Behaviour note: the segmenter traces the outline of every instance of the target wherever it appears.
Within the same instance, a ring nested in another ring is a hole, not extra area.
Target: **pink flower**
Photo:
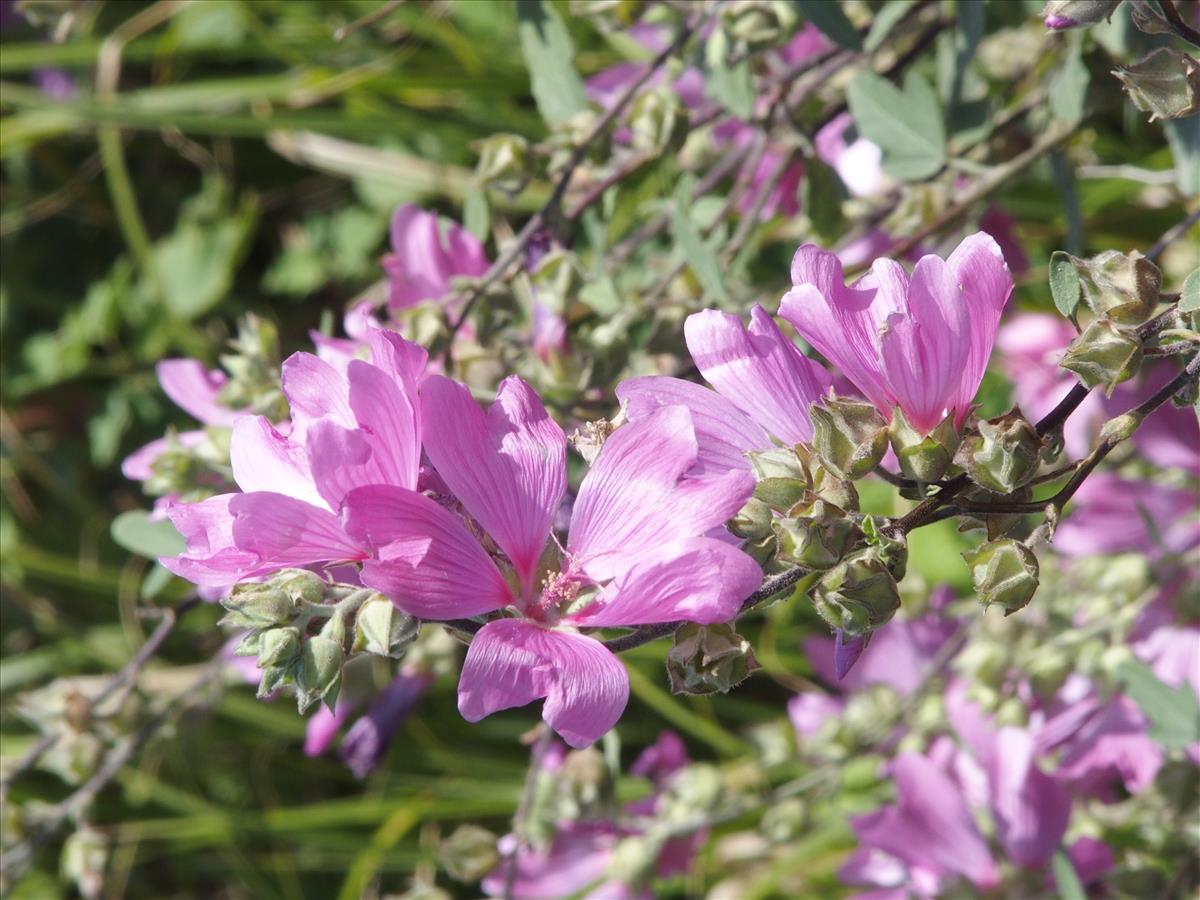
[[[243,416],[234,426],[230,450],[233,477],[242,492],[218,495],[196,503],[172,505],[166,513],[186,540],[186,552],[160,561],[171,571],[199,585],[227,584],[287,567],[360,560],[367,553],[344,532],[338,516],[347,493],[361,485],[395,485],[408,489],[417,487],[421,441],[421,424],[417,399],[417,384],[426,362],[426,351],[391,332],[375,329],[368,335],[373,361],[350,360],[345,375],[312,354],[296,353],[283,364],[283,389],[292,410],[291,432],[285,437],[264,417]]]
[[[895,760],[892,771],[896,781],[897,804],[851,819],[851,825],[860,840],[860,848],[838,874],[844,882],[893,887],[910,884],[920,896],[935,896],[943,879],[962,874],[980,889],[994,888],[999,881],[996,865],[956,784],[931,759],[916,753],[903,753]]]
[[[1000,314],[1012,290],[1012,278],[993,238],[979,232],[965,239],[945,261],[933,255],[921,257],[910,276],[894,260],[876,260],[870,272],[851,287],[845,286],[839,258],[812,245],[801,246],[793,258],[791,273],[794,287],[784,296],[779,313],[794,325],[801,336],[841,370],[887,418],[898,406],[910,424],[923,433],[931,431],[951,412],[959,427],[969,412],[992,349]]]
[[[362,779],[372,772],[384,757],[400,727],[414,707],[434,681],[432,673],[418,670],[411,666],[402,666],[395,678],[379,695],[364,714],[348,730],[339,749],[339,757],[358,779]]]
[[[737,316],[709,309],[690,316],[684,326],[688,349],[700,373],[716,388],[716,392],[678,378],[650,376],[628,379],[619,385],[616,392],[631,421],[640,421],[665,406],[682,405],[689,409],[699,447],[699,467],[693,474],[750,470],[744,453],[810,441],[813,434],[807,408],[824,394],[832,382],[827,372],[802,354],[761,307],[754,306],[748,330]]]
[[[566,439],[533,390],[516,376],[503,381],[488,414],[479,409],[466,386],[432,375],[421,389],[427,456],[477,528],[422,494],[389,485],[350,492],[343,516],[347,532],[374,552],[361,571],[364,583],[386,593],[407,613],[430,619],[468,618],[512,606],[519,617],[494,619],[477,632],[465,659],[459,686],[459,709],[468,722],[545,697],[543,719],[574,747],[588,746],[618,721],[630,690],[624,666],[598,641],[579,632],[580,627],[617,627],[685,619],[705,623],[727,621],[762,578],[757,564],[723,540],[704,536],[734,515],[753,491],[753,476],[740,470],[702,481],[689,476],[699,453],[690,413],[683,407],[668,407],[615,431],[578,489],[566,548],[546,547],[566,484]],[[510,580],[487,548],[495,542]]]
[[[425,301],[441,300],[451,292],[451,280],[456,277],[478,277],[486,272],[489,266],[482,245],[476,237],[456,223],[443,223],[435,213],[424,211],[409,203],[399,208],[393,217],[391,225],[392,253],[383,258],[383,266],[390,280],[389,308],[393,310],[404,309]]]
[[[201,361],[193,359],[167,359],[157,363],[156,370],[161,388],[174,403],[202,424],[207,426],[230,427],[245,411],[231,409],[218,401],[219,393],[227,381],[225,373],[219,370],[210,370]],[[176,442],[186,448],[196,448],[208,440],[204,430],[191,430],[155,440],[135,451],[122,462],[122,473],[131,480],[145,481],[152,477],[154,462]]]
[[[865,138],[856,136],[853,141],[847,142],[845,133],[853,127],[853,120],[849,113],[843,113],[833,119],[817,133],[814,142],[818,157],[834,168],[850,193],[857,197],[867,197],[875,194],[888,185],[888,179],[881,167],[882,152],[879,147]]]
[[[1200,492],[1156,482],[1130,479],[1114,473],[1101,471],[1093,474],[1079,488],[1054,536],[1054,547],[1066,556],[1086,556],[1124,552],[1141,552],[1157,560],[1167,554],[1183,554],[1200,545],[1200,518],[1196,515],[1200,502]]]

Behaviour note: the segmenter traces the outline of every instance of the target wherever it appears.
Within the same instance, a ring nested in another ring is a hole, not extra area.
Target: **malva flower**
[[[535,392],[517,376],[503,381],[486,415],[464,385],[432,375],[421,388],[426,454],[469,518],[465,520],[425,495],[396,486],[374,486],[350,492],[342,515],[347,533],[372,551],[361,572],[363,583],[385,593],[406,613],[433,620],[476,616],[510,607],[518,615],[488,621],[473,638],[459,678],[459,710],[469,722],[546,697],[542,718],[573,747],[589,746],[616,722],[626,705],[630,685],[624,667],[600,641],[581,633],[580,628],[630,626],[679,620],[712,623],[728,620],[761,581],[761,571],[751,558],[720,538],[707,536],[735,514],[754,490],[750,472],[734,471],[710,478],[689,477],[699,453],[690,412],[671,406],[616,430],[608,439],[577,492],[566,547],[548,543],[566,485],[566,438]]]
[[[285,436],[264,417],[243,416],[234,424],[230,452],[233,476],[242,493],[221,494],[198,502],[172,505],[166,513],[188,544],[184,553],[160,560],[172,572],[199,585],[223,585],[267,574],[284,567],[356,561],[366,557],[365,551],[345,534],[338,515],[347,492],[362,485],[389,484],[412,490],[417,487],[421,448],[421,421],[416,389],[428,356],[424,349],[382,329],[372,329],[367,337],[373,361],[350,360],[344,374],[312,354],[296,353],[283,364],[282,385],[291,408],[290,432]]]
[[[451,280],[456,277],[478,277],[486,272],[489,264],[480,241],[459,224],[440,220],[436,213],[425,211],[410,203],[397,209],[391,223],[391,253],[384,257],[382,264],[390,282],[388,306],[392,311],[406,309],[424,301],[441,300],[451,292]]]
[[[227,376],[220,370],[209,370],[202,361],[194,359],[166,359],[155,365],[160,387],[175,404],[205,426],[229,427],[245,413],[222,404],[219,400],[220,391],[227,382]],[[128,456],[122,463],[122,474],[131,480],[146,481],[152,477],[154,463],[176,443],[186,448],[197,448],[209,439],[203,429],[180,432],[152,441]]]
[[[708,309],[690,316],[685,324],[685,338],[694,363],[716,392],[694,383],[668,376],[646,376],[624,380],[616,390],[630,420],[639,421],[665,406],[682,405],[689,409],[699,445],[699,472],[751,471],[745,453],[804,443],[812,439],[812,427],[808,410],[831,386],[830,376],[821,366],[804,356],[760,306],[753,307],[749,329],[735,315]]]
[[[890,420],[897,407],[910,425],[923,435],[933,431],[950,414],[959,428],[968,414],[988,361],[1001,313],[1013,288],[1012,277],[995,240],[982,232],[965,238],[946,260],[929,254],[918,261],[911,276],[894,260],[876,259],[870,272],[852,286],[845,285],[841,260],[809,243],[798,248],[791,265],[792,288],[783,298],[779,312],[799,334],[836,367]]]

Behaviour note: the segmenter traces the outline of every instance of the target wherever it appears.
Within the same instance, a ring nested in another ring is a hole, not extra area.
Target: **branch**
[[[1159,5],[1167,21],[1175,35],[1196,47],[1200,47],[1200,32],[1188,25],[1175,6],[1173,0],[1160,0]]]

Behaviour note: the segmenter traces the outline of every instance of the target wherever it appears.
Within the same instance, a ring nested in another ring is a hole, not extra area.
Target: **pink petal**
[[[383,262],[391,280],[389,306],[393,309],[410,307],[422,301],[440,299],[448,293],[450,279],[455,276],[477,276],[487,270],[487,263],[482,246],[476,238],[456,223],[446,223],[444,241],[437,213],[427,212],[411,204],[397,210],[391,224],[391,239],[393,251]]]
[[[314,483],[305,449],[279,433],[264,416],[245,416],[234,426],[230,446],[230,458],[235,481],[244,493],[262,491],[281,494],[319,506],[326,505]]]
[[[898,311],[891,291],[881,291],[871,287],[847,287],[844,283],[841,262],[836,255],[807,244],[798,249],[792,261],[791,275],[794,287],[782,299],[779,314],[793,325],[799,334],[848,378],[882,411],[891,409],[894,401],[883,377],[878,356],[877,329],[888,313]]]
[[[616,723],[628,702],[629,680],[623,664],[598,641],[573,632],[549,630],[521,619],[501,619],[490,622],[474,637],[464,661],[459,686],[459,712],[472,723],[496,711],[523,705],[544,696],[543,719],[572,747],[583,748],[597,740]]]
[[[226,407],[217,401],[217,395],[228,379],[221,370],[209,370],[201,361],[193,359],[166,359],[156,364],[156,372],[162,389],[175,404],[201,422],[208,425],[231,426],[243,412]]]
[[[1019,865],[1034,868],[1046,865],[1057,850],[1067,827],[1071,811],[1071,799],[1065,788],[1038,768],[1034,755],[1034,741],[1030,732],[1009,726],[1001,729],[997,735],[995,750],[988,765],[990,797],[999,837],[1009,858]]]
[[[759,586],[762,580],[762,570],[755,561],[735,547],[709,537],[685,538],[657,548],[641,562],[619,575],[601,594],[600,604],[594,604],[572,618],[589,626],[608,627],[673,621],[679,619],[707,624],[727,621],[736,615],[743,600]]]
[[[173,504],[167,508],[166,515],[184,538],[188,549],[176,557],[164,557],[159,560],[169,571],[198,585],[218,586],[232,584],[256,571],[260,565],[260,558],[254,553],[235,545],[233,530],[235,518],[230,509],[230,502],[241,495],[224,493],[195,503]]]
[[[507,584],[486,552],[468,532],[459,519],[423,494],[387,485],[355,489],[344,498],[343,519],[348,535],[375,551],[374,557],[363,562],[362,583],[386,593],[400,608],[411,614],[435,620],[477,615],[506,606],[514,602]]]
[[[522,582],[523,591],[529,593],[539,558],[549,535],[566,482],[566,441],[561,428],[550,418],[536,393],[520,377],[505,378],[486,417],[465,386],[439,376],[432,376],[423,384],[421,397],[425,429],[425,450],[439,473],[462,504],[508,555]]]
[[[312,460],[312,478],[321,499],[320,504],[337,511],[341,510],[347,494],[360,486],[392,484],[392,479],[382,471],[365,431],[344,428],[330,419],[317,420],[309,427],[306,437],[306,446]]]
[[[955,403],[963,417],[979,387],[994,344],[1000,317],[1014,286],[1011,273],[996,240],[984,232],[978,232],[964,239],[947,259],[946,264],[960,289],[961,299],[966,308],[969,320],[968,358],[961,375],[960,390]]]
[[[422,430],[415,379],[409,378],[407,388],[379,367],[353,360],[348,366],[349,402],[358,426],[371,448],[372,461],[378,470],[381,482],[415,489],[420,465]]]
[[[297,352],[284,361],[282,368],[282,389],[290,404],[293,427],[291,435],[296,440],[302,440],[309,424],[317,419],[329,416],[344,427],[353,428],[356,424],[349,403],[349,388],[347,379],[329,364],[312,354]]]
[[[690,353],[704,377],[727,399],[758,424],[785,443],[792,444],[809,441],[812,435],[807,407],[822,396],[831,383],[828,373],[803,355],[795,345],[783,335],[769,315],[757,305],[751,310],[751,325],[747,331],[738,317],[714,310],[705,310],[689,317],[685,324],[685,335]]]
[[[363,336],[371,349],[371,363],[389,375],[411,395],[411,390],[419,384],[424,375],[428,360],[428,352],[420,345],[405,339],[395,332],[387,329],[375,327],[365,327]]]
[[[574,507],[568,549],[575,567],[601,582],[625,570],[645,549],[679,538],[700,536],[731,518],[753,491],[754,477],[745,471],[731,471],[716,479],[680,481],[697,460],[697,446],[688,409],[674,405],[654,412],[639,421],[624,425],[608,438],[590,471],[583,480]]]
[[[172,448],[175,443],[186,449],[196,448],[206,442],[208,435],[204,430],[176,432],[175,434],[152,441],[130,454],[122,463],[121,472],[128,480],[145,481],[153,476],[153,466],[157,459]]]
[[[685,406],[691,414],[698,446],[698,460],[690,473],[696,476],[723,472],[730,469],[749,470],[749,464],[744,454],[748,451],[771,449],[774,445],[767,432],[728,400],[716,392],[695,383],[664,376],[645,376],[625,380],[618,385],[616,393],[630,421],[637,421],[663,406]]]
[[[233,535],[237,548],[259,555],[263,567],[270,569],[338,561],[362,559],[365,555],[359,547],[347,537],[338,518],[327,509],[279,493],[256,492],[234,495],[229,504],[229,510],[234,515]]]
[[[919,754],[907,752],[897,758],[893,769],[897,791],[898,804],[852,820],[852,825],[863,844],[883,850],[913,865],[927,866],[942,872],[963,874],[979,888],[995,887],[999,880],[995,864],[957,787],[934,763]]]
[[[813,692],[807,692],[795,695],[788,703],[788,714],[798,738],[810,738],[817,734],[830,719],[840,719],[845,709],[845,702],[821,693]]]

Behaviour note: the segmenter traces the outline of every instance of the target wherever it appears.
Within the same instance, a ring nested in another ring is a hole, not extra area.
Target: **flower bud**
[[[695,763],[673,774],[659,808],[665,808],[666,817],[676,821],[692,819],[713,810],[721,798],[723,783],[721,772],[713,764]]]
[[[1009,494],[1029,481],[1037,471],[1042,443],[1034,429],[1018,410],[1009,413],[977,424],[977,433],[967,435],[959,448],[955,459],[956,463],[964,468],[973,482],[994,493]]]
[[[1112,72],[1122,83],[1131,100],[1138,109],[1151,113],[1151,120],[1180,118],[1200,111],[1200,62],[1172,48],[1160,47],[1132,66],[1120,66]]]
[[[808,807],[804,800],[798,797],[791,797],[770,806],[763,816],[759,827],[764,836],[773,843],[781,843],[790,842],[803,833],[808,823]]]
[[[318,700],[324,699],[332,711],[337,692],[335,688],[339,683],[344,662],[344,654],[341,643],[320,633],[310,638],[304,643],[299,664],[295,672],[299,712],[303,713]]]
[[[667,656],[667,667],[672,693],[694,694],[725,693],[744,680],[754,670],[760,668],[749,642],[727,624],[705,625],[686,623],[675,632],[673,645]]]
[[[809,491],[816,496],[825,501],[848,511],[857,511],[859,507],[859,496],[853,482],[837,475],[824,465],[814,451],[800,444],[795,449],[796,456],[804,470],[809,484]]]
[[[301,636],[298,628],[292,627],[282,627],[267,630],[261,633],[257,663],[258,667],[264,669],[274,666],[286,667],[299,653]]]
[[[753,496],[742,508],[730,523],[730,530],[737,536],[754,540],[759,540],[771,534],[773,518],[771,507],[764,501]]]
[[[868,514],[863,520],[862,529],[868,545],[867,554],[881,560],[898,584],[905,576],[907,571],[908,551],[906,538],[903,533],[894,534],[881,527],[877,518]]]
[[[513,134],[495,134],[478,142],[475,146],[479,155],[474,177],[482,185],[494,188],[511,196],[520,192],[528,182],[532,173],[528,151],[528,142],[524,137]]]
[[[1116,385],[1129,379],[1139,370],[1143,357],[1143,348],[1140,339],[1133,333],[1125,330],[1108,320],[1096,319],[1070,345],[1060,363],[1062,367],[1075,372],[1087,388],[1106,385],[1106,395],[1111,396]]]
[[[1108,20],[1120,4],[1120,0],[1050,0],[1043,9],[1041,15],[1047,28],[1054,30],[1060,30],[1096,24]]]
[[[491,870],[499,860],[497,849],[497,836],[489,830],[475,824],[464,824],[456,828],[438,847],[438,862],[451,878],[461,882],[476,882]]]
[[[420,620],[402,613],[389,599],[377,593],[359,608],[355,621],[353,650],[396,658],[402,657],[411,643],[416,639],[420,630]]]
[[[60,868],[62,875],[74,884],[83,898],[96,898],[104,895],[105,873],[109,858],[110,838],[103,832],[84,823],[64,841],[60,857]]]
[[[769,478],[798,479],[807,483],[809,475],[796,451],[786,448],[777,448],[772,450],[747,452],[746,456],[757,479],[761,481]]]
[[[661,842],[648,833],[622,838],[615,847],[606,873],[611,881],[627,885],[636,885],[646,880],[652,873],[661,851]]]
[[[975,589],[980,601],[986,607],[996,603],[1003,608],[1006,616],[1026,606],[1038,588],[1039,564],[1033,552],[1023,544],[1009,537],[985,543],[974,549],[963,553],[963,557],[970,567]]]
[[[1156,265],[1137,251],[1125,254],[1115,250],[1110,250],[1088,259],[1070,258],[1079,276],[1085,300],[1095,316],[1121,324],[1139,324],[1148,318],[1158,303],[1162,284],[1162,274]]]
[[[677,150],[682,144],[687,135],[688,117],[675,91],[668,87],[658,87],[641,94],[631,105],[628,117],[632,147],[639,152],[659,155]]]
[[[798,19],[791,4],[782,0],[734,0],[725,9],[725,15],[731,35],[753,47],[776,42],[789,32]]]
[[[887,448],[887,424],[872,403],[847,399],[824,399],[821,404],[811,404],[810,411],[813,427],[813,446],[822,461],[830,470],[844,478],[857,479],[872,471],[880,462]]]
[[[273,587],[281,590],[296,603],[302,603],[321,604],[324,600],[326,591],[329,586],[326,581],[314,572],[304,569],[283,569],[269,580],[269,584]]]
[[[895,580],[883,561],[869,552],[863,552],[843,561],[824,575],[814,588],[813,601],[817,611],[828,624],[852,637],[869,633],[891,619],[900,604],[899,590]]]
[[[861,537],[861,531],[843,510],[810,494],[806,502],[799,504],[789,512],[788,518],[777,521],[774,526],[778,541],[778,557],[790,563],[814,569],[827,569],[837,564]]]
[[[959,437],[952,412],[929,435],[922,435],[908,423],[901,410],[896,408],[888,434],[902,474],[920,484],[931,484],[941,479],[949,467],[959,444]]]
[[[770,510],[782,513],[786,512],[803,499],[808,490],[808,483],[807,479],[771,477],[759,480],[754,490],[754,498],[762,503]]]
[[[242,628],[258,629],[287,624],[295,616],[296,610],[295,604],[283,590],[259,584],[238,584],[230,595],[220,602],[228,612],[220,623]]]

